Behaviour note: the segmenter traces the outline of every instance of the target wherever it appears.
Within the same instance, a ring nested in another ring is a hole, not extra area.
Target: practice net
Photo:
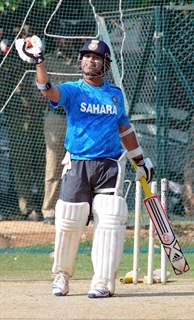
[[[54,225],[45,224],[43,220],[43,204],[45,192],[45,178],[46,156],[48,145],[48,126],[50,126],[52,141],[52,124],[49,119],[51,112],[47,100],[40,95],[35,84],[35,66],[22,62],[15,51],[15,39],[36,34],[44,41],[46,64],[50,79],[54,83],[80,79],[81,75],[77,63],[78,51],[86,38],[104,39],[111,48],[112,66],[107,78],[122,88],[124,94],[126,111],[134,124],[145,155],[151,157],[156,169],[155,178],[158,184],[158,191],[160,195],[160,182],[162,178],[167,178],[169,184],[168,193],[168,215],[179,232],[183,246],[190,249],[194,248],[192,223],[194,212],[194,195],[193,191],[194,179],[194,144],[193,140],[194,126],[194,106],[193,77],[194,73],[193,48],[193,1],[153,1],[149,0],[97,1],[86,0],[68,1],[26,1],[7,2],[0,7],[0,38],[1,59],[0,66],[0,90],[1,94],[0,121],[0,244],[2,252],[7,252],[11,249],[22,247],[24,251],[43,245],[53,245],[54,237]],[[135,185],[133,169],[127,163],[126,178],[132,182],[128,198],[129,214],[128,228],[134,226]],[[64,127],[58,124],[58,134],[63,139],[65,135]],[[143,208],[142,225],[146,227],[149,222]],[[56,176],[59,181],[62,168],[60,163]],[[56,116],[66,118],[60,109]],[[63,158],[62,150],[59,158]]]

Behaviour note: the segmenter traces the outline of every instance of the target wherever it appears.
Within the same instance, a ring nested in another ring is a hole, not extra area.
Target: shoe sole
[[[103,295],[105,296],[102,295],[88,294],[88,298],[92,299],[105,298],[111,297],[113,294],[111,294],[110,291],[108,295]]]
[[[56,293],[58,292],[54,293],[52,294],[58,297],[61,296],[66,296],[67,295],[69,291],[65,293],[60,292]]]

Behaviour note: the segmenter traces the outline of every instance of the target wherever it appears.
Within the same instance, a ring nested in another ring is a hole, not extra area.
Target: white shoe
[[[104,288],[99,288],[91,289],[88,293],[88,298],[103,298],[110,297],[111,295],[110,291],[106,288],[102,287]]]
[[[67,273],[59,272],[56,276],[53,282],[52,287],[53,294],[57,296],[64,296],[68,294],[69,290],[69,274]]]

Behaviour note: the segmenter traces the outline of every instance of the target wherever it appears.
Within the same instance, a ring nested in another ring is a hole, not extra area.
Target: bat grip
[[[144,193],[146,197],[151,197],[149,196],[153,195],[151,191],[151,189],[144,176],[143,175],[140,179],[140,182],[143,189]],[[137,171],[138,167],[134,160],[132,158],[130,161],[135,171]]]

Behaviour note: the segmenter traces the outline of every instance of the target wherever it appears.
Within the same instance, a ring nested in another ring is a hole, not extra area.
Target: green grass
[[[50,258],[48,253],[39,254],[35,253],[5,253],[0,255],[0,281],[8,280],[6,281],[13,280],[51,280],[51,275],[52,259]],[[73,279],[90,279],[92,275],[92,266],[89,252],[85,254],[78,254],[76,261],[76,266],[74,275]],[[118,277],[123,277],[127,272],[132,270],[133,256],[131,252],[123,254],[118,274]],[[146,274],[147,266],[147,253],[140,253],[140,275],[142,276]],[[190,270],[190,271],[178,277],[184,279],[190,279],[194,277],[194,270]],[[160,268],[160,254],[155,254],[154,259],[154,269]],[[186,256],[190,266],[194,266],[194,255],[189,253]],[[168,271],[170,271],[171,276],[173,279],[176,278],[170,265],[168,265]]]

